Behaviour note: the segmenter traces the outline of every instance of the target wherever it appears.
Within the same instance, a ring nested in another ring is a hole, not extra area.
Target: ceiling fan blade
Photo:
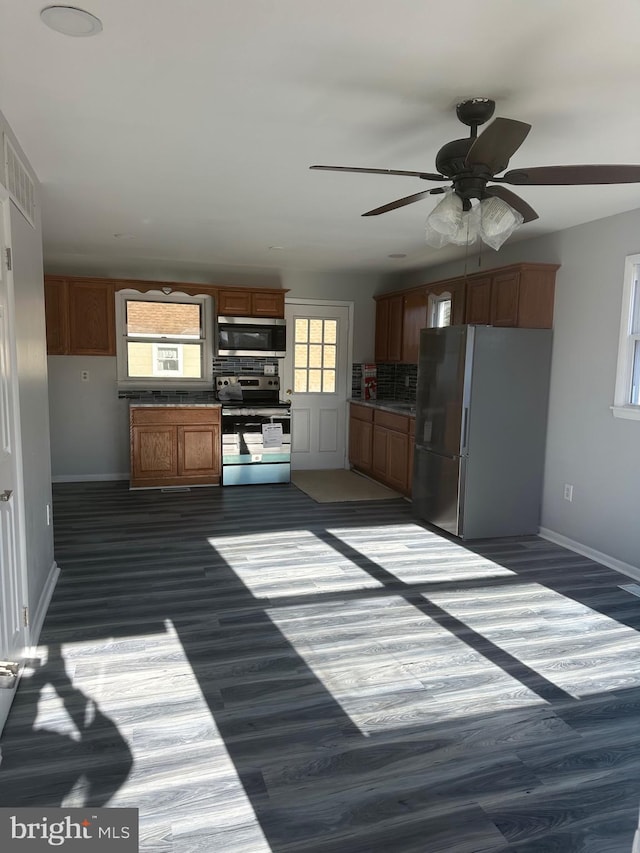
[[[313,165],[309,167],[312,170],[322,170],[339,171],[361,173],[396,175],[418,177],[426,180],[443,181],[448,181],[446,177],[436,173],[431,173],[416,171],[371,168]]]
[[[506,188],[501,186],[487,186],[485,190],[486,195],[496,197],[501,199],[521,214],[524,218],[524,223],[532,221],[538,218],[536,211],[525,201],[520,197]]]
[[[432,193],[429,190],[420,192],[411,195],[394,201],[362,214],[362,216],[369,216],[378,215],[403,206],[410,204],[419,200]]]
[[[487,167],[492,175],[506,168],[510,158],[521,145],[531,129],[531,125],[515,120],[498,117],[477,137],[468,152],[465,162],[465,166],[482,165]]]
[[[626,183],[640,182],[640,165],[574,165],[572,166],[548,166],[511,170],[497,180],[514,185],[584,185]]]

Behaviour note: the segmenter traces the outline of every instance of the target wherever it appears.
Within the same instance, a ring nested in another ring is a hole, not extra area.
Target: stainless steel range
[[[222,404],[222,486],[264,483],[285,483],[290,481],[291,424],[290,403],[280,401],[280,380],[278,376],[251,375],[247,376],[220,376],[216,378],[217,397]]]

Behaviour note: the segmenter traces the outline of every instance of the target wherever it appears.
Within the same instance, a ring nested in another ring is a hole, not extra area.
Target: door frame
[[[22,607],[28,607],[28,586],[24,491],[24,479],[18,374],[17,343],[15,328],[15,285],[13,271],[16,259],[12,258],[12,270],[8,269],[4,253],[0,259],[6,283],[6,306],[8,339],[7,344],[10,360],[9,393],[11,397],[12,418],[9,427],[13,444],[12,460],[14,483],[14,504],[16,553],[17,563],[15,574],[15,581]],[[2,230],[0,243],[4,249],[11,248],[10,194],[0,182],[0,226]],[[32,651],[31,643],[32,639],[30,625],[26,625],[21,617],[21,656],[19,672],[16,685],[13,689],[13,697],[22,672],[25,659]],[[4,719],[0,719],[0,732],[4,724]]]
[[[285,295],[285,315],[288,306],[293,305],[304,307],[314,306],[320,308],[327,308],[333,306],[347,309],[347,343],[346,350],[345,403],[344,435],[345,447],[344,468],[349,469],[348,437],[348,413],[347,404],[351,397],[352,387],[353,364],[354,312],[354,302],[336,299],[318,299]],[[293,375],[290,380],[293,382]]]

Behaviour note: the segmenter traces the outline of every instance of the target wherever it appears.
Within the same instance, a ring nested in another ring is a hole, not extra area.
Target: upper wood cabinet
[[[68,282],[69,316],[69,350],[71,354],[84,355],[116,355],[115,336],[115,293],[113,285],[109,282],[96,281],[94,282]]]
[[[143,292],[162,289],[166,292],[182,292],[192,295],[208,293],[216,300],[216,313],[221,315],[283,318],[286,290],[235,288],[221,289],[216,286],[170,282],[45,275],[44,282],[47,351],[49,355],[99,355],[116,356],[115,292],[124,289],[131,289]]]
[[[409,290],[376,296],[375,362],[401,362],[413,364],[418,363],[420,329],[438,324],[434,321],[434,303],[437,297],[451,296],[450,323],[455,326],[463,323],[534,328],[551,328],[553,323],[555,276],[559,265],[551,264],[521,263],[460,277],[435,282]]]
[[[555,277],[559,265],[539,264],[520,264],[491,271],[483,276],[471,276],[467,282],[467,289],[465,322],[501,326],[533,328],[551,328],[553,324]]]
[[[484,276],[468,280],[466,288],[465,317],[465,322],[471,324],[490,324],[491,302],[491,277]]]
[[[402,363],[417,363],[419,357],[420,337],[420,331],[428,325],[427,318],[427,306],[428,302],[427,293],[425,289],[406,292],[403,299]]]
[[[284,304],[285,290],[249,290],[237,288],[233,289],[218,290],[217,299],[217,314],[223,316],[268,317],[284,318]]]
[[[47,343],[47,352],[52,355],[115,355],[115,316],[114,287],[112,281],[84,279],[80,280],[68,279],[55,276],[45,276],[45,308]]]
[[[492,324],[536,328],[552,328],[553,322],[556,265],[545,269],[543,265],[522,265],[519,269],[497,273],[492,277]]]
[[[375,362],[400,362],[402,357],[403,321],[404,299],[403,293],[377,298],[376,313],[375,348]]]
[[[47,345],[47,352],[51,355],[63,355],[68,354],[69,348],[68,299],[68,289],[67,280],[45,277],[44,286],[45,314]]]

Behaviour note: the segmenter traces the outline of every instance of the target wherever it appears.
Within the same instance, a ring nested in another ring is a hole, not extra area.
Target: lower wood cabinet
[[[352,467],[369,475],[373,478],[406,495],[410,495],[412,480],[414,430],[415,418],[352,403],[350,407],[350,423],[349,460]]]
[[[373,408],[354,404],[350,404],[349,442],[349,456],[350,464],[361,471],[368,474],[371,470],[373,430]]]
[[[220,407],[160,406],[132,406],[130,410],[131,461],[130,488],[196,485],[219,485],[221,472]]]
[[[374,419],[372,460],[372,472],[374,476],[393,488],[403,493],[407,493],[408,489],[409,421],[408,417],[384,411],[374,411]]]

